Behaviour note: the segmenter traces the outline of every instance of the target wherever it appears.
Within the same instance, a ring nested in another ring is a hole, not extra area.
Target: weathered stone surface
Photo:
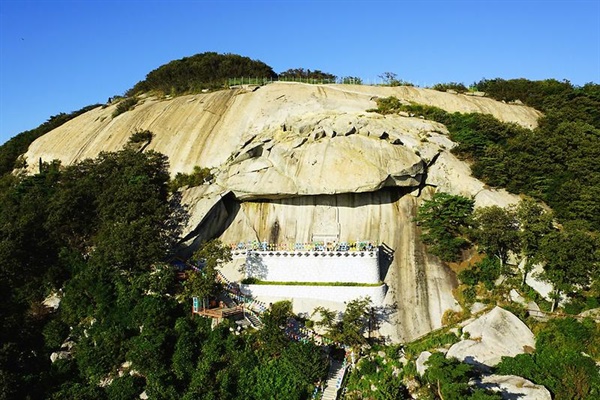
[[[431,352],[427,351],[423,351],[419,356],[416,361],[416,366],[417,372],[420,376],[424,376],[423,375],[427,369],[428,366],[426,364],[432,354]]]
[[[32,172],[40,157],[44,160],[60,159],[65,165],[83,159],[97,156],[100,151],[120,150],[134,131],[151,130],[155,136],[145,151],[156,150],[169,156],[171,173],[191,172],[195,166],[214,167],[215,183],[182,191],[182,200],[191,215],[183,234],[185,245],[192,245],[218,235],[227,243],[258,239],[273,242],[308,242],[316,235],[334,233],[345,241],[366,240],[384,244],[389,257],[383,262],[381,278],[389,285],[386,301],[390,308],[396,303],[399,307],[388,314],[388,323],[380,332],[394,340],[408,340],[440,327],[443,312],[459,308],[451,293],[457,282],[454,274],[437,259],[427,254],[413,220],[423,199],[416,197],[425,185],[437,186],[438,190],[474,197],[477,206],[515,203],[517,198],[504,192],[491,190],[470,176],[469,167],[448,152],[453,146],[443,125],[411,116],[377,114],[365,111],[375,107],[376,97],[396,96],[403,101],[433,105],[451,112],[487,112],[502,120],[534,127],[539,113],[528,107],[503,104],[489,99],[455,95],[424,89],[403,87],[393,88],[339,85],[309,85],[276,83],[253,91],[237,89],[165,99],[146,97],[132,110],[112,118],[116,105],[95,109],[76,118],[35,141],[26,154]]]
[[[519,197],[509,193],[502,189],[498,190],[487,188],[484,183],[471,176],[471,171],[469,165],[457,159],[454,155],[447,151],[444,151],[439,154],[433,164],[428,169],[427,183],[436,187],[441,191],[451,194],[474,198],[476,207],[484,207],[494,205],[505,207],[518,203]]]
[[[503,399],[508,400],[518,399],[523,400],[552,400],[550,392],[544,386],[535,384],[528,380],[518,376],[510,375],[488,375],[469,383],[477,387],[490,390],[494,392],[500,393]]]
[[[527,302],[520,294],[516,289],[511,289],[509,293],[509,296],[511,300],[512,301],[519,304],[526,306],[527,306],[528,303]]]
[[[194,240],[205,240],[215,233],[219,231],[224,224],[228,216],[227,210],[225,210],[222,200],[228,193],[225,189],[214,184],[212,185],[203,185],[187,189],[182,192],[181,202],[184,208],[188,218],[186,222],[181,236],[183,241]]]
[[[330,194],[375,191],[386,186],[419,186],[425,171],[425,165],[415,153],[403,147],[390,145],[387,141],[356,135],[348,137],[324,138],[298,145],[297,141],[279,142],[271,149],[254,158],[250,158],[234,163],[223,173],[217,176],[217,184],[233,191],[238,199],[293,197],[299,195],[307,195]]]
[[[486,309],[487,305],[483,303],[479,302],[475,302],[471,307],[471,309],[470,310],[473,315],[477,314]]]
[[[597,322],[600,322],[600,308],[596,308],[594,309],[586,310],[579,314],[579,316],[584,317],[589,317],[593,319]]]
[[[492,311],[478,318],[463,328],[463,332],[469,333],[470,338],[454,344],[449,350],[446,357],[453,357],[470,364],[483,367],[495,366],[500,361],[502,356],[513,357],[524,352],[531,351],[535,348],[535,339],[533,334],[527,326],[513,314],[499,307],[495,307]]]
[[[448,94],[426,89],[401,87],[395,88],[364,86],[328,85],[324,86],[278,83],[265,86],[253,92],[241,90],[225,90],[216,92],[177,97],[170,99],[143,98],[135,108],[116,117],[112,117],[116,104],[103,108],[99,107],[72,120],[35,141],[26,154],[32,172],[40,157],[44,160],[60,159],[64,165],[86,158],[93,158],[101,151],[114,151],[122,148],[132,133],[138,130],[150,130],[156,135],[148,147],[169,156],[172,172],[190,172],[194,166],[214,167],[222,165],[243,140],[244,136],[261,132],[270,127],[282,127],[290,117],[295,118],[310,114],[328,112],[340,115],[346,113],[367,115],[364,110],[376,107],[374,97],[396,96],[404,100],[437,106],[450,112],[487,112],[504,121],[516,122],[529,127],[535,126],[539,113],[528,107],[504,104],[490,99]],[[350,124],[340,120],[339,136],[351,132]],[[350,122],[355,126],[357,122],[351,118]]]
[[[55,352],[51,353],[50,358],[51,362],[53,363],[57,361],[58,360],[71,358],[71,352],[69,351],[57,351],[59,352]]]
[[[55,292],[53,292],[45,298],[42,303],[45,306],[54,310],[58,310],[61,300],[59,293]]]

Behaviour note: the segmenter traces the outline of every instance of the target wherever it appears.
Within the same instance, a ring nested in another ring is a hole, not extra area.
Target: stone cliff
[[[112,118],[115,105],[95,109],[76,118],[36,140],[25,155],[32,167],[40,157],[46,161],[59,158],[66,165],[102,152],[120,150],[134,131],[151,130],[155,135],[148,147],[169,156],[172,174],[191,171],[195,165],[213,168],[215,179],[211,184],[184,190],[183,199],[191,214],[183,242],[191,246],[209,237],[219,236],[226,243],[254,240],[285,243],[308,242],[318,235],[330,235],[342,241],[366,240],[384,244],[386,257],[382,261],[381,279],[390,286],[386,301],[392,312],[386,317],[390,323],[385,334],[396,340],[413,338],[440,326],[443,312],[458,307],[451,293],[456,284],[454,275],[437,259],[428,255],[419,239],[419,228],[412,222],[420,202],[436,188],[447,192],[475,197],[477,206],[494,204],[503,205],[516,202],[517,198],[503,191],[493,191],[472,177],[468,165],[456,159],[449,151],[453,146],[443,125],[415,117],[370,113],[377,97],[395,96],[403,100],[437,106],[449,111],[490,113],[500,120],[515,122],[527,127],[535,126],[540,113],[528,107],[505,104],[485,98],[452,94],[410,87],[382,87],[339,85],[312,85],[275,83],[259,88],[237,89],[165,99],[143,97],[134,109]]]

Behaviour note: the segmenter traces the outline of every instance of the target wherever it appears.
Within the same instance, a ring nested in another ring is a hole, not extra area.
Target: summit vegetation
[[[220,54],[213,52],[208,52],[172,61],[148,73],[145,79],[139,82],[126,92],[127,97],[131,97],[140,92],[160,92],[165,94],[178,95],[178,94],[199,92],[203,89],[223,88],[228,78],[237,77],[270,78],[276,78],[277,75],[270,66],[260,61],[234,54]]]

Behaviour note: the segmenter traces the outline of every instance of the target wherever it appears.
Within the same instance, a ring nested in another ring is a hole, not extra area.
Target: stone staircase
[[[346,363],[339,361],[333,360],[329,370],[328,379],[325,386],[321,399],[324,400],[337,400],[338,396],[338,392],[341,386],[344,375],[347,367]]]
[[[245,316],[249,321],[253,327],[258,329],[262,327],[264,325],[263,324],[257,316],[252,312],[248,310],[245,312]]]

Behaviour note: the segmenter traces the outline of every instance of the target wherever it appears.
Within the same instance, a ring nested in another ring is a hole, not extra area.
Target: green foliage
[[[153,136],[154,136],[152,132],[148,130],[144,130],[142,131],[137,131],[131,135],[129,139],[128,138],[128,143],[132,144],[141,143],[147,142],[148,143],[152,140]]]
[[[329,336],[335,335],[337,329],[336,322],[338,312],[326,308],[322,306],[319,306],[314,309],[313,314],[318,313],[320,317],[319,321],[314,324],[318,326],[325,328]]]
[[[259,332],[259,338],[262,344],[261,351],[263,358],[270,358],[279,356],[287,345],[289,341],[282,329],[286,325],[287,321],[292,315],[292,305],[290,301],[281,301],[272,304],[268,310],[262,315],[262,321],[264,325]]]
[[[440,331],[432,332],[422,338],[410,343],[407,343],[404,350],[407,355],[412,356],[416,358],[421,352],[435,348],[446,347],[458,342],[461,339],[455,334],[446,330],[442,330]]]
[[[425,381],[430,385],[431,391],[436,394],[436,398],[442,398],[445,400],[456,400],[468,398],[487,399],[502,399],[501,395],[473,389],[469,387],[469,381],[475,374],[472,366],[460,362],[453,358],[447,359],[443,353],[433,353],[427,362],[428,368],[423,377]]]
[[[301,286],[354,286],[371,287],[380,286],[384,283],[381,282],[375,283],[344,282],[306,282],[284,281],[264,281],[256,278],[250,277],[252,278],[245,278],[241,283],[248,284],[268,285]]]
[[[386,356],[382,357],[374,352],[360,359],[357,364],[357,368],[350,371],[347,383],[346,399],[355,400],[363,399],[386,400],[411,399],[407,389],[402,382],[402,366],[397,359],[397,354],[390,357]],[[384,348],[385,351],[391,348]]]
[[[335,83],[336,79],[335,75],[318,70],[313,70],[301,68],[296,68],[294,69],[289,69],[278,74],[278,79],[284,81],[290,80],[309,81],[313,81],[321,83]]]
[[[69,113],[62,113],[52,116],[38,127],[34,129],[22,132],[10,139],[5,143],[0,146],[0,176],[3,176],[17,167],[16,163],[19,163],[18,167],[23,167],[27,160],[18,160],[20,155],[24,154],[32,142],[43,135],[82,114],[95,108],[100,107],[100,103],[84,107],[79,110]],[[38,160],[30,160],[30,162],[35,162]]]
[[[397,74],[392,72],[385,72],[378,76],[383,81],[383,85],[388,86],[396,87],[397,86],[414,86],[412,83],[398,79]]]
[[[526,271],[528,271],[540,256],[539,250],[542,238],[553,230],[552,222],[553,220],[553,214],[545,210],[536,202],[530,198],[524,198],[518,205],[516,209],[516,214],[520,228],[519,233],[520,251],[522,255],[528,258],[526,266]]]
[[[536,341],[536,350],[534,354],[522,354],[512,358],[503,357],[502,362],[496,366],[496,373],[522,376],[549,389],[557,400],[568,399],[590,399],[597,398],[600,394],[600,377],[594,361],[591,357],[598,358],[600,354],[600,333],[597,324],[590,320],[585,320],[581,322],[571,318],[550,320],[538,335]]]
[[[176,191],[183,186],[194,187],[204,184],[204,183],[213,179],[213,176],[209,168],[204,168],[197,166],[195,166],[192,173],[188,174],[178,172],[175,177],[169,184],[169,188],[172,193]]]
[[[114,118],[121,114],[133,109],[138,102],[139,100],[137,97],[133,96],[124,99],[119,102],[116,107],[112,114],[113,119]]]
[[[487,257],[472,266],[468,269],[461,271],[458,276],[461,281],[462,282],[470,286],[474,286],[481,282],[483,283],[488,290],[492,290],[494,286],[494,282],[498,279],[501,273],[501,267],[498,259]]]
[[[339,320],[337,334],[333,336],[334,340],[344,343],[352,347],[358,347],[363,344],[365,344],[367,340],[364,335],[370,321],[372,309],[371,299],[368,296],[363,298],[359,298],[349,301],[343,314],[340,322]]]
[[[455,82],[451,82],[447,83],[439,83],[432,86],[432,89],[435,90],[445,92],[451,90],[455,91],[458,93],[463,93],[468,91],[468,89],[463,83]]]
[[[415,220],[423,229],[422,239],[424,243],[428,244],[430,252],[438,256],[443,260],[448,261],[456,261],[460,256],[461,250],[467,246],[468,242],[464,237],[466,230],[471,224],[471,217],[473,209],[474,201],[461,196],[455,196],[445,193],[439,192],[433,195],[432,200],[427,200],[419,207],[418,214]]]
[[[497,78],[495,79],[483,79],[475,84],[479,90],[485,92],[487,96],[502,101],[510,101],[519,100],[528,105],[538,109],[544,109],[544,106],[551,97],[566,97],[575,88],[567,81],[560,82],[554,79],[550,79],[542,81],[530,81],[522,78],[518,79],[506,80]]]
[[[481,207],[475,211],[473,216],[474,218],[475,228],[473,231],[473,235],[479,246],[483,250],[488,254],[498,258],[502,267],[507,260],[510,252],[517,252],[519,249],[519,222],[515,211],[511,209],[507,209],[497,206]]]
[[[523,132],[504,145],[502,155],[485,163],[495,168],[495,172],[490,172],[489,177],[491,181],[497,180],[498,173],[505,176],[503,184],[512,192],[523,192],[542,199],[552,207],[561,220],[579,219],[588,221],[595,231],[600,229],[598,202],[593,200],[600,187],[600,139],[600,84],[589,83],[581,87],[574,86],[569,82],[550,79],[541,81],[530,81],[523,79],[506,80],[500,79],[484,80],[477,83],[479,89],[485,91],[487,96],[500,100],[511,101],[516,99],[545,113],[539,122],[541,126],[532,132]]]
[[[220,88],[224,86],[228,78],[237,77],[275,78],[276,76],[271,67],[260,61],[234,54],[220,54],[213,52],[205,52],[170,62],[148,73],[145,80],[139,82],[131,89],[126,92],[129,97],[141,92],[157,91],[166,94],[178,95],[186,93],[197,93],[206,88]]]
[[[194,254],[191,259],[195,264],[199,266],[199,271],[192,272],[185,283],[184,294],[187,298],[196,297],[204,299],[216,298],[222,288],[216,279],[217,275],[217,269],[221,267],[224,263],[231,261],[231,253],[230,249],[222,244],[220,240],[215,239],[205,243],[202,243],[200,247]]]
[[[114,380],[106,389],[107,398],[110,400],[121,400],[132,399],[139,396],[144,390],[144,378],[137,376],[125,375]]]
[[[499,122],[490,115],[449,113],[430,107],[412,104],[404,105],[397,99],[378,99],[378,110],[383,113],[407,111],[444,124],[448,127],[451,139],[459,144],[452,151],[459,156],[471,160],[474,176],[493,186],[502,186],[515,193],[524,193],[542,200],[551,206],[558,218],[564,221],[576,219],[586,221],[593,230],[600,230],[600,203],[594,200],[600,193],[600,131],[600,85],[590,83],[576,88],[568,82],[559,82],[555,80],[538,81],[493,79],[480,81],[476,86],[495,99],[509,101],[518,99],[544,112],[544,116],[539,120],[539,127],[532,131],[516,125]]]
[[[349,84],[362,85],[363,83],[362,79],[358,77],[352,76],[347,76],[342,78],[342,84]]]
[[[567,224],[564,229],[547,234],[541,241],[540,250],[541,257],[544,262],[544,277],[553,284],[555,301],[558,301],[560,293],[584,289],[588,289],[593,282],[600,274],[600,240],[597,234],[593,234],[583,229],[577,224]]]

